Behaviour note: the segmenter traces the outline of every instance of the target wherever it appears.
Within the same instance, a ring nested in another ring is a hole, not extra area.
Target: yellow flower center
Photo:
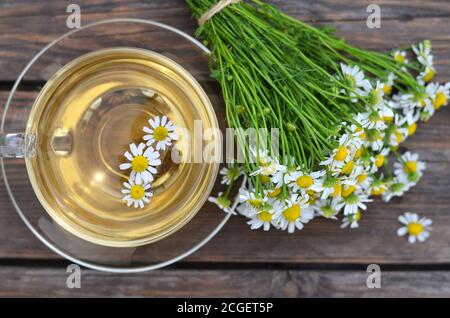
[[[403,142],[404,138],[402,133],[397,130],[396,132],[395,130],[395,134],[397,142],[398,143],[399,143]]]
[[[149,164],[147,158],[143,156],[135,156],[132,161],[132,170],[138,172],[142,172],[146,170],[148,168]]]
[[[408,136],[412,136],[415,133],[417,128],[417,125],[418,124],[414,123],[409,126],[408,127]]]
[[[284,217],[287,221],[292,222],[296,221],[301,215],[301,208],[299,204],[294,204],[294,205],[288,208],[283,211],[283,215]]]
[[[263,175],[259,175],[260,181],[264,184],[268,183],[271,180],[269,176]]]
[[[155,128],[153,132],[153,135],[156,141],[164,141],[168,137],[169,133],[168,129],[162,126],[159,126]]]
[[[423,80],[426,82],[428,82],[432,80],[435,75],[435,72],[433,68],[431,67],[430,66],[426,74],[424,75]]]
[[[355,187],[351,185],[347,187],[345,187],[342,191],[342,197],[346,198],[348,197],[355,191]]]
[[[264,222],[269,222],[271,221],[273,216],[272,215],[269,211],[264,210],[264,211],[259,212],[258,216],[260,220],[262,220]]]
[[[385,156],[381,154],[379,154],[375,156],[375,165],[379,168],[384,165],[385,160]]]
[[[405,59],[405,55],[404,57],[401,53],[396,53],[394,57],[395,60],[400,63],[404,63]]]
[[[274,198],[278,196],[281,192],[281,188],[277,188],[272,191],[268,193],[268,196],[272,198]]]
[[[312,205],[315,204],[315,203],[318,199],[319,198],[315,191],[311,190],[309,190],[306,192],[309,196],[308,204]]]
[[[384,116],[382,117],[385,122],[393,122],[394,118],[393,116]]]
[[[361,158],[362,154],[362,150],[363,149],[359,148],[355,151],[354,158],[354,159],[359,160],[357,159]]]
[[[259,207],[263,204],[263,200],[261,199],[250,199],[246,201],[252,206],[255,207]]]
[[[383,90],[384,94],[389,95],[391,94],[392,90],[392,86],[390,85],[385,84],[383,88]]]
[[[380,186],[380,187],[377,188],[379,189],[375,189],[375,188],[371,190],[371,195],[375,196],[379,196],[383,194],[385,191],[386,190],[384,186]]]
[[[140,185],[135,185],[131,187],[130,191],[130,195],[133,199],[138,200],[142,199],[144,197],[145,193],[144,187]]]
[[[423,231],[424,229],[422,224],[413,222],[415,223],[409,223],[407,227],[409,235],[415,236],[420,235]]]
[[[407,173],[413,173],[417,172],[417,162],[413,161],[409,161],[405,163],[404,170]]]
[[[353,159],[352,161],[350,161],[346,164],[344,166],[341,171],[342,174],[349,175],[351,174],[354,168],[355,163],[354,163]]]
[[[310,176],[300,176],[296,181],[297,185],[301,188],[304,189],[306,189],[313,185],[313,178]]]
[[[360,174],[357,178],[357,180],[359,184],[363,182],[367,179],[368,175],[365,173]]]
[[[436,110],[443,106],[447,104],[447,97],[444,92],[440,92],[436,94],[434,101],[434,106]]]
[[[356,221],[360,221],[361,219],[361,214],[359,210],[358,210],[356,214],[355,215],[355,219]]]
[[[334,158],[338,161],[343,161],[347,158],[348,154],[348,152],[346,148],[344,146],[340,146],[337,151]]]
[[[337,197],[341,195],[342,191],[342,187],[339,183],[337,186],[336,184],[333,188],[334,190],[332,194],[331,193],[332,197]]]

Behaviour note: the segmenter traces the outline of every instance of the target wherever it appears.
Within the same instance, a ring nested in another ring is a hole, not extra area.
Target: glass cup
[[[211,99],[217,102],[207,66],[207,50],[202,44],[183,32],[153,21],[133,19],[113,19],[91,24],[65,34],[48,45],[31,60],[17,80],[8,99],[2,119],[0,134],[0,152],[2,171],[7,190],[18,213],[30,230],[51,249],[69,260],[94,269],[118,272],[134,272],[155,269],[168,265],[191,254],[211,239],[227,221],[230,215],[207,209],[201,209],[214,185],[220,162],[193,162],[191,149],[198,149],[197,138],[182,133],[171,149],[160,153],[162,162],[152,186],[154,194],[149,205],[142,209],[129,208],[122,200],[121,186],[128,176],[119,167],[129,143],[142,143],[143,128],[150,117],[168,115],[182,131],[194,134],[194,122],[200,122],[203,129],[219,129]],[[32,92],[22,93],[21,88],[26,80],[44,84],[43,88]],[[220,138],[213,134],[209,139],[201,139],[200,150],[206,141],[217,151],[221,149]],[[173,163],[172,152],[180,154],[189,153],[186,161]]]

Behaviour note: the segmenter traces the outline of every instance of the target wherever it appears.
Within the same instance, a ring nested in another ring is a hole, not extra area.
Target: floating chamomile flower
[[[153,195],[153,193],[149,191],[151,187],[150,183],[144,183],[140,184],[138,183],[134,183],[132,179],[127,182],[123,183],[124,188],[121,192],[126,195],[122,199],[127,202],[127,206],[131,207],[138,208],[138,207],[143,208],[145,204],[150,203],[150,199]]]
[[[419,159],[418,154],[414,154],[410,152],[406,152],[406,153],[402,155],[399,159],[399,161],[394,163],[394,173],[399,181],[405,183],[409,186],[413,186],[419,181],[423,174],[423,170],[426,168],[426,164],[418,160]]]
[[[174,125],[172,120],[168,120],[167,116],[162,116],[162,118],[156,115],[153,119],[149,119],[148,122],[150,125],[150,127],[144,127],[143,131],[147,133],[143,138],[147,143],[148,147],[156,143],[156,150],[166,150],[166,147],[171,146],[173,140],[177,140],[178,136],[175,132],[176,127]]]
[[[153,175],[157,173],[157,171],[155,167],[161,164],[160,156],[159,152],[154,151],[153,147],[149,147],[145,149],[146,145],[143,143],[141,143],[137,146],[133,143],[129,145],[131,153],[127,151],[123,154],[129,162],[121,164],[119,168],[122,170],[127,170],[131,168],[130,180],[133,180],[136,184],[151,182],[154,180]]]
[[[407,212],[403,215],[399,216],[398,221],[404,225],[400,228],[397,231],[398,236],[408,235],[408,239],[409,243],[414,244],[417,240],[420,242],[424,242],[429,236],[432,229],[431,226],[433,220],[426,218],[420,218],[420,220],[418,215],[414,213]]]
[[[282,230],[286,230],[290,233],[294,233],[295,229],[301,230],[305,226],[302,224],[309,222],[314,216],[314,210],[308,206],[306,199],[294,194],[291,198],[287,199],[283,208],[281,208],[277,215],[276,223],[279,225]]]

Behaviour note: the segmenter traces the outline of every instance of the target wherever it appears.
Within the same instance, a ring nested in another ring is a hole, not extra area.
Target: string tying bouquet
[[[331,28],[318,28],[285,15],[273,6],[258,0],[246,1],[186,0],[199,24],[197,33],[211,49],[210,66],[212,76],[219,81],[225,103],[228,126],[236,129],[238,142],[244,140],[243,129],[278,129],[279,154],[275,154],[271,146],[271,137],[257,136],[257,146],[239,142],[245,153],[249,153],[244,162],[231,164],[221,170],[222,182],[227,185],[227,191],[210,200],[229,213],[235,196],[239,203],[237,212],[246,217],[251,228],[268,230],[273,227],[292,233],[314,218],[342,219],[342,227],[357,228],[362,213],[375,196],[389,202],[394,197],[400,197],[420,180],[425,167],[416,154],[406,151],[399,152],[399,145],[415,133],[418,122],[427,120],[448,101],[450,86],[432,82],[435,72],[430,42],[426,40],[419,44],[385,53],[373,52],[354,47],[335,35]],[[237,190],[235,184],[243,174],[247,182]]]

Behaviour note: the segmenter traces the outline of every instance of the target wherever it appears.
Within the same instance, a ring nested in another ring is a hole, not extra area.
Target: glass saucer
[[[218,100],[214,94],[215,90],[209,77],[208,58],[209,50],[197,40],[177,29],[154,21],[135,19],[110,19],[86,25],[79,29],[75,29],[57,38],[35,55],[22,72],[13,86],[5,107],[0,128],[0,133],[21,132],[26,130],[27,121],[34,101],[38,96],[40,88],[34,91],[27,90],[30,81],[42,86],[67,63],[85,54],[104,49],[119,47],[125,47],[145,49],[162,55],[177,63],[192,75],[213,102]],[[189,222],[174,233],[160,240],[142,246],[124,247],[114,247],[101,245],[89,242],[72,234],[55,222],[41,205],[31,185],[23,159],[2,159],[2,171],[7,191],[17,212],[26,225],[37,238],[53,251],[70,261],[95,270],[127,273],[154,270],[174,263],[192,254],[214,237],[226,223],[231,214],[220,213],[215,209],[202,208]],[[24,96],[18,92],[28,91]]]

